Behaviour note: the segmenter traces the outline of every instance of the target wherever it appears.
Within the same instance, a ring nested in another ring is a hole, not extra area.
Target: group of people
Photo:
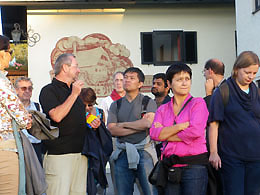
[[[46,195],[65,195],[94,194],[98,193],[98,186],[102,188],[101,193],[105,194],[107,183],[105,176],[106,162],[109,161],[114,190],[116,195],[133,195],[136,184],[140,194],[149,195],[163,194],[168,195],[260,195],[260,154],[258,150],[260,135],[260,93],[253,81],[259,68],[259,57],[251,51],[242,52],[237,58],[234,64],[231,77],[224,79],[224,65],[219,59],[211,59],[205,63],[203,73],[206,79],[205,85],[206,97],[193,97],[190,93],[192,81],[192,69],[187,65],[180,62],[170,66],[165,73],[158,73],[153,76],[152,92],[154,99],[142,94],[140,90],[144,83],[145,75],[139,68],[131,67],[122,72],[116,72],[113,76],[114,89],[111,95],[101,100],[98,106],[95,91],[91,88],[84,88],[84,83],[77,78],[80,72],[75,55],[66,53],[59,56],[54,65],[54,77],[51,83],[42,88],[39,97],[40,105],[30,100],[32,95],[33,85],[31,79],[24,77],[19,78],[13,86],[7,78],[5,69],[10,65],[11,53],[8,37],[0,36],[0,157],[0,194],[18,194],[19,184],[19,160],[17,152],[17,139],[14,134],[13,120],[17,123],[22,132],[27,135],[34,148],[40,163],[43,167],[48,186]],[[32,126],[32,117],[27,110],[35,110],[42,111],[50,121],[52,125],[59,128],[59,137],[52,140],[39,140],[26,131]],[[156,184],[152,185],[149,181],[148,177],[157,161],[161,162]],[[171,89],[173,97],[168,96]]]

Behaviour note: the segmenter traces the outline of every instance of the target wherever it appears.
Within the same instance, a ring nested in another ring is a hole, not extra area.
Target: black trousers
[[[35,151],[39,161],[42,166],[43,166],[43,153],[42,148],[43,150],[43,144],[41,143],[32,143],[32,145]]]

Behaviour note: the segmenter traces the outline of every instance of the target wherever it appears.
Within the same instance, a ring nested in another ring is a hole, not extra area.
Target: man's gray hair
[[[30,78],[23,76],[21,77],[20,77],[16,80],[14,84],[14,88],[17,89],[19,88],[19,82],[21,81],[25,81],[30,82],[33,87],[33,84]]]
[[[123,75],[123,73],[124,72],[118,71],[114,73],[112,77],[113,79],[114,80],[117,74],[119,74]]]
[[[64,64],[66,64],[71,65],[72,61],[70,57],[74,57],[75,59],[75,56],[73,54],[69,53],[63,53],[65,54],[61,54],[56,60],[54,67],[54,73],[56,77],[61,71],[63,63]]]

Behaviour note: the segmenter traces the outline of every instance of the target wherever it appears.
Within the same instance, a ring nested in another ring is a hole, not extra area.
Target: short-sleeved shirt
[[[66,83],[60,81],[54,78],[51,84],[49,84],[42,89],[40,93],[40,101],[43,111],[46,115],[51,121],[51,125],[59,127],[59,137],[54,140],[48,140],[44,141],[44,146],[45,144],[47,151],[48,149],[48,154],[60,154],[75,153],[79,153],[82,151],[84,140],[84,136],[86,128],[85,115],[85,106],[78,96],[77,98],[68,114],[58,123],[57,123],[50,118],[49,113],[50,110],[64,103],[71,93],[72,87],[68,87]]]
[[[228,102],[226,106],[224,106],[222,97],[219,88],[215,91],[211,98],[210,111],[209,122],[217,121],[219,122],[218,135],[218,151],[220,155],[231,156],[243,160],[260,160],[260,120],[256,117],[254,115],[251,110],[246,110],[242,107],[241,102],[240,96],[241,95],[250,97],[251,89],[248,95],[241,90],[234,81],[231,85],[231,79],[227,79],[227,83],[229,87],[229,98]],[[239,96],[237,91],[240,91],[240,95]]]
[[[141,114],[143,110],[142,105],[142,101],[144,97],[144,95],[140,94],[138,94],[136,98],[133,101],[129,102],[124,96],[122,99],[121,105],[118,111],[117,106],[117,102],[118,100],[112,103],[109,110],[108,119],[108,124],[110,123],[131,122],[142,119],[141,118]],[[130,135],[118,137],[120,142],[126,142],[134,144],[141,142],[149,133],[147,128],[147,131],[141,131]],[[156,104],[154,100],[150,99],[147,106],[146,113],[150,112],[155,113],[155,112],[157,108]]]

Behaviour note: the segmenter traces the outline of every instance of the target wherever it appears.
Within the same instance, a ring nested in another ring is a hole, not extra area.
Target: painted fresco
[[[57,43],[51,54],[51,63],[53,67],[55,62],[55,61],[60,54],[65,53],[72,53],[75,55],[78,62],[81,73],[80,72],[79,78],[85,82],[85,86],[93,88],[96,92],[97,96],[102,97],[110,95],[113,88],[112,75],[117,71],[124,71],[125,69],[134,66],[129,58],[130,52],[125,46],[119,43],[112,43],[110,39],[106,36],[98,33],[94,33],[86,36],[82,40],[78,37],[74,36],[61,38]]]
[[[12,50],[12,60],[11,60],[9,65],[10,65],[8,69],[5,69],[9,72],[11,72],[14,74],[19,74],[19,72],[24,71],[27,75],[28,69],[28,44],[26,43],[15,43],[17,44],[11,43],[10,46],[10,50]]]
[[[12,53],[12,58],[9,64],[9,68],[5,70],[9,71],[8,72],[8,76],[9,80],[13,83],[17,80],[16,79],[22,76],[28,76],[28,45],[25,41],[25,43],[12,43],[10,44],[10,48],[13,52]]]

